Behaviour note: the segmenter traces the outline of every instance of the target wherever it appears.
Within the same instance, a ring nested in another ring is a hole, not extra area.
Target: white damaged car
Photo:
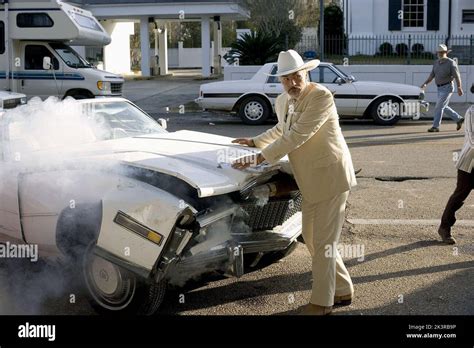
[[[309,73],[310,81],[324,85],[334,94],[337,109],[341,118],[372,118],[376,124],[385,125],[393,125],[402,117],[419,119],[421,112],[428,112],[429,103],[424,100],[425,95],[421,88],[411,85],[385,82],[365,81],[357,81],[353,76],[349,76],[332,64],[322,62],[318,67]],[[283,88],[277,77],[266,75],[277,73],[277,63],[267,63],[249,80],[224,81],[209,83],[201,85],[199,98],[195,100],[203,109],[228,111],[237,113],[244,123],[254,125],[264,123],[274,115],[274,103],[277,96],[283,92]]]
[[[301,197],[285,158],[275,166],[262,167],[245,172],[231,169],[231,160],[258,150],[237,146],[227,137],[189,131],[167,132],[164,125],[157,122],[125,98],[105,98],[77,101],[34,100],[0,116],[0,243],[37,245],[41,257],[73,262],[79,265],[93,306],[100,312],[152,314],[158,310],[168,283],[181,284],[198,275],[216,271],[228,276],[239,277],[262,260],[273,262],[289,254],[294,248],[301,233]]]

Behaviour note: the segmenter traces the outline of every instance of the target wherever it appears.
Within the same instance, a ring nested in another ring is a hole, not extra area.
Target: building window
[[[425,0],[403,0],[403,28],[418,28],[423,29],[425,26]]]
[[[17,15],[17,26],[21,28],[33,28],[48,27],[52,27],[54,24],[53,20],[49,16],[48,14],[44,13],[21,13]]]
[[[474,23],[474,10],[463,10],[462,13],[462,23]]]

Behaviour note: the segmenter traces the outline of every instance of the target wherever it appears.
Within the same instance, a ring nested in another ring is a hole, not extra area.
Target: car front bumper
[[[221,244],[214,247],[210,250],[203,251],[194,255],[187,255],[182,257],[175,265],[173,272],[192,272],[192,270],[218,270],[223,271],[227,276],[240,277],[244,274],[243,263],[244,254],[258,253],[265,253],[286,250],[300,236],[302,231],[301,218],[301,212],[297,212],[281,225],[276,227],[272,230],[258,231],[254,231],[246,233],[231,233],[231,239]]]

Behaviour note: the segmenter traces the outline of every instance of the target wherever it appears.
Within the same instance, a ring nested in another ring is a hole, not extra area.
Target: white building
[[[109,71],[125,74],[130,73],[131,62],[130,35],[134,35],[134,22],[140,22],[141,54],[141,70],[142,76],[151,76],[151,67],[155,64],[149,54],[150,27],[156,28],[153,31],[158,49],[155,53],[159,58],[159,70],[161,75],[168,74],[168,60],[167,27],[166,23],[174,21],[199,21],[201,25],[201,35],[202,47],[196,56],[188,58],[200,61],[203,77],[211,76],[211,67],[220,70],[220,57],[222,50],[222,43],[221,20],[244,20],[249,18],[249,13],[241,7],[238,0],[84,0],[68,0],[91,11],[112,37],[112,43],[104,48],[104,68]],[[215,40],[213,54],[211,54],[211,23]]]
[[[466,56],[473,53],[469,51],[472,45],[470,41],[474,35],[474,0],[343,0],[345,30],[349,40],[349,54],[374,54],[379,50],[381,42],[389,42],[395,45],[402,42],[408,44],[407,38],[411,35],[411,49],[417,43],[423,45],[424,51],[433,52],[439,43],[449,39],[448,43],[453,49],[455,54]]]

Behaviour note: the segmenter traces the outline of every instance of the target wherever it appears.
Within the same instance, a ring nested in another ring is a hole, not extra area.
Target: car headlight
[[[20,100],[20,102],[22,105],[27,103],[27,98],[26,97],[22,97]]]
[[[133,218],[124,213],[119,211],[115,217],[114,220],[115,223],[135,233],[156,244],[160,246],[163,239],[163,235],[145,226]]]
[[[97,84],[98,89],[105,92],[111,92],[111,84],[110,82],[102,81],[98,81]]]
[[[419,100],[424,100],[425,98],[425,94],[422,90],[419,95]]]

